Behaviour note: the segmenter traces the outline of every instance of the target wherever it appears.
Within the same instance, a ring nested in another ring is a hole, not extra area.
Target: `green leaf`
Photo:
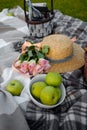
[[[35,45],[34,47],[33,45],[29,47],[28,51],[33,50],[35,50]]]
[[[47,54],[48,53],[50,48],[48,47],[50,46],[45,46],[47,45],[43,46],[42,51],[42,53]]]
[[[21,61],[22,62],[26,60],[28,61],[33,59],[37,61],[36,62],[41,58],[45,58],[45,53],[46,55],[49,51],[49,46],[43,46],[43,48],[42,49],[38,51],[35,47],[36,46],[31,45],[33,46],[28,47],[27,51],[25,53],[21,54],[19,58]]]
[[[33,57],[33,54],[31,49],[29,52],[28,50],[28,55],[29,57]]]
[[[31,44],[34,44],[34,41],[32,40],[30,40]]]
[[[43,53],[39,51],[36,50],[37,55],[38,59],[40,58],[44,58],[45,57]]]
[[[19,60],[21,60],[21,62],[22,62],[26,60],[27,60],[28,57],[27,53],[24,53],[20,55]]]

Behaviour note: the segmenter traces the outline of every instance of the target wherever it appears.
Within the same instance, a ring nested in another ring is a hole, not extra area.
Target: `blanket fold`
[[[29,130],[29,127],[25,119],[23,112],[13,98],[9,93],[1,89],[0,90],[0,130]]]

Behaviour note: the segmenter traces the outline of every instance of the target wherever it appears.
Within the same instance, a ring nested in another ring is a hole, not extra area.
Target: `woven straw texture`
[[[73,56],[68,60],[60,63],[51,63],[51,69],[50,67],[49,71],[53,71],[61,73],[72,71],[77,69],[83,66],[85,62],[84,59],[84,51],[78,44],[74,43],[72,43],[72,42],[67,36],[58,34],[53,34],[55,35],[51,35],[46,37],[45,38],[42,43],[42,45],[46,45],[50,46],[50,50],[49,55],[47,55],[50,59],[57,60],[55,59],[59,60],[61,58],[59,57],[64,58],[65,58],[65,56],[71,55],[69,54],[73,52]]]
[[[73,45],[72,41],[67,37],[68,36],[55,34],[53,35],[48,36],[43,39],[43,45],[49,45],[50,49],[51,48],[48,55],[46,56],[52,59],[56,59],[54,60],[58,59],[56,60],[62,59],[68,56],[72,53],[73,47],[72,43]]]

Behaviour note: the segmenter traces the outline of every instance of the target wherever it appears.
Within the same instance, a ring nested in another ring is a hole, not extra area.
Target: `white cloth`
[[[30,101],[29,93],[29,89],[30,79],[29,77],[24,77],[26,76],[21,75],[17,72],[16,72],[11,68],[8,68],[4,69],[2,76],[3,80],[3,82],[1,84],[1,89],[4,89],[5,91],[6,84],[13,79],[17,79],[22,82],[22,83],[24,87],[22,91],[20,96],[14,96],[15,102],[16,100],[17,104],[19,104],[22,108],[23,109],[25,110],[27,105],[28,101]]]

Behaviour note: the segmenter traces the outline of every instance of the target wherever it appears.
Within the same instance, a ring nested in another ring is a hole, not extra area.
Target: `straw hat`
[[[50,51],[49,52],[46,56],[46,58],[50,61],[51,67],[49,70],[49,71],[53,71],[61,73],[68,72],[70,72],[79,68],[83,66],[85,62],[84,59],[84,51],[79,45],[75,43],[65,35],[61,34],[52,34],[54,35],[50,35],[44,38],[42,42],[42,46],[47,45],[50,47]]]

